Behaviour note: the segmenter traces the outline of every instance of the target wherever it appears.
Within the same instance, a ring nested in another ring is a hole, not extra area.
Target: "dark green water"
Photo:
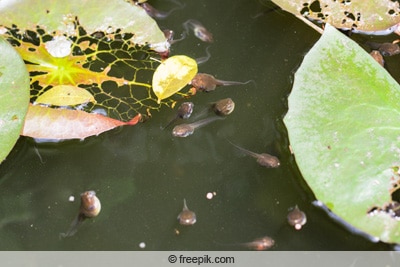
[[[28,138],[21,138],[8,158],[0,167],[0,237],[0,250],[140,250],[139,243],[146,242],[146,250],[239,250],[247,248],[228,244],[247,242],[266,235],[275,239],[273,250],[384,250],[392,248],[384,243],[375,243],[343,226],[313,204],[314,197],[303,180],[288,149],[288,138],[281,119],[287,111],[286,98],[291,89],[293,74],[307,52],[320,37],[317,33],[291,15],[279,10],[254,17],[269,8],[255,0],[204,0],[199,1],[185,1],[185,8],[160,21],[160,27],[175,30],[178,36],[183,29],[182,23],[188,19],[200,20],[213,34],[215,41],[210,47],[211,59],[199,67],[199,71],[212,74],[220,79],[242,81],[253,79],[256,84],[218,88],[215,92],[199,94],[192,98],[195,105],[194,116],[210,103],[222,98],[231,97],[236,103],[235,111],[224,120],[218,121],[199,129],[190,137],[178,139],[173,137],[170,130],[160,130],[175,114],[173,110],[164,109],[154,115],[147,123],[119,129],[81,141],[72,141],[56,144],[37,144]],[[86,221],[73,237],[60,240],[59,233],[67,230],[79,207],[79,194],[87,190],[95,190],[102,203],[102,211],[97,218]],[[281,166],[277,169],[268,169],[258,166],[254,159],[240,154],[226,139],[256,152],[268,152],[281,158]],[[191,34],[184,41],[174,44],[171,54],[183,54],[196,58],[205,56],[206,45]],[[288,210],[296,204],[307,213],[308,221],[302,230],[296,232],[286,221]],[[197,223],[190,227],[180,226],[176,218],[182,208],[185,197],[189,208],[197,213]],[[154,6],[167,11],[173,5],[170,1],[149,1]],[[212,200],[206,198],[207,192],[217,193]],[[71,203],[67,200],[72,194],[77,201]]]

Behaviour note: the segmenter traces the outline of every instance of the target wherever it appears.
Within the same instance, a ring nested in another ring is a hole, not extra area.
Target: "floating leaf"
[[[163,33],[159,28],[156,22],[146,13],[144,9],[127,1],[115,0],[102,0],[92,1],[70,0],[67,2],[62,1],[44,0],[39,1],[31,0],[24,0],[20,1],[10,0],[2,0],[0,7],[1,25],[8,27],[16,24],[22,31],[29,30],[35,30],[35,25],[38,25],[45,29],[47,33],[56,32],[59,34],[75,35],[75,18],[77,17],[80,24],[86,31],[91,33],[98,32],[110,33],[120,31],[121,34],[126,33],[134,33],[130,38],[132,42],[141,45],[149,44],[158,52],[165,52],[169,50],[169,45]]]
[[[29,76],[24,63],[20,57],[7,41],[0,37],[0,162],[4,160],[15,144],[20,134],[27,110],[29,101]]]
[[[299,169],[318,200],[321,201],[337,215],[355,227],[386,242],[400,243],[400,221],[398,189],[400,184],[400,128],[399,124],[400,104],[400,86],[373,58],[354,42],[331,26],[327,25],[322,36],[307,55],[296,73],[293,88],[289,98],[289,110],[284,120],[287,127],[290,141]]]
[[[82,104],[90,102],[95,102],[93,95],[85,89],[69,85],[58,85],[48,90],[42,94],[37,98],[35,102],[39,104],[44,104],[58,106],[69,106]]]
[[[159,57],[158,52],[168,52],[167,40],[153,19],[150,18],[142,8],[127,2],[118,0],[89,2],[82,9],[82,1],[72,0],[67,3],[46,0],[38,2],[29,0],[11,1],[6,0],[0,5],[1,23],[1,32],[20,54],[25,62],[31,78],[31,103],[42,102],[53,105],[72,105],[88,101],[81,93],[86,91],[91,95],[87,105],[76,105],[89,114],[97,110],[113,119],[128,123],[139,116],[151,115],[152,110],[158,111],[162,105],[172,106],[176,100],[172,97],[157,103],[157,99],[152,90],[151,81],[155,70],[159,63],[153,59]],[[78,96],[67,93],[65,89],[74,88],[80,90]],[[53,112],[51,117],[56,120],[55,114],[60,114],[61,123],[65,113]],[[187,93],[178,92],[178,97],[187,96]],[[69,97],[55,100],[59,94]],[[73,129],[66,129],[66,132],[73,133]],[[76,138],[75,134],[69,138]],[[69,139],[63,135],[62,139]]]
[[[85,89],[91,93],[96,101],[85,106],[83,110],[89,112],[99,109],[104,110],[110,117],[124,121],[128,121],[138,114],[150,114],[154,110],[158,111],[162,104],[170,106],[175,103],[176,98],[170,98],[158,104],[156,96],[152,92],[151,82],[155,69],[160,63],[153,58],[159,57],[158,53],[151,50],[146,46],[141,46],[132,42],[133,33],[121,33],[122,30],[102,32],[88,32],[80,23],[80,19],[76,18],[69,30],[71,35],[56,38],[39,25],[33,26],[31,30],[22,31],[17,25],[4,28],[8,41],[12,43],[23,58],[31,75],[31,103],[35,102],[37,98],[51,88],[60,85],[70,85]],[[65,49],[56,50],[52,42],[65,44]],[[181,92],[178,97],[189,95]],[[51,53],[56,54],[56,58]]]
[[[197,64],[195,60],[189,57],[182,55],[176,55],[178,56],[173,56],[163,61],[157,68],[154,73],[152,83],[153,91],[158,98],[158,104],[162,100],[169,97],[178,92],[186,85],[191,81],[196,74],[198,69]]]
[[[28,106],[29,107],[22,133],[22,135],[40,139],[62,140],[67,139],[81,139],[107,131],[119,126],[128,125],[136,125],[141,119],[141,115],[138,115],[129,121],[128,122],[124,122],[107,117],[100,114],[90,113],[78,110],[58,109],[49,108],[35,105]]]
[[[46,45],[54,37],[38,26],[33,30],[29,30],[21,33],[20,29],[15,26],[7,29],[8,41],[12,43],[25,61],[31,76],[31,103],[35,102],[36,98],[51,88],[61,85],[70,85],[88,90],[97,102],[84,107],[85,111],[90,112],[99,108],[105,110],[109,116],[124,121],[128,121],[139,113],[146,114],[151,110],[158,110],[160,106],[151,91],[151,79],[158,62],[151,58],[159,56],[147,47],[143,47],[135,44],[130,41],[133,34],[107,33],[98,32],[94,34],[87,33],[75,20],[75,34],[67,38],[72,42],[70,55],[62,57],[55,57],[50,54]]]
[[[386,0],[371,0],[367,1],[363,0],[349,0],[343,1],[321,0],[274,0],[272,1],[285,10],[294,14],[305,16],[313,20],[316,20],[328,23],[338,28],[353,29],[360,31],[381,34],[384,33],[391,33],[387,29],[399,23],[400,23],[400,10],[398,1]]]

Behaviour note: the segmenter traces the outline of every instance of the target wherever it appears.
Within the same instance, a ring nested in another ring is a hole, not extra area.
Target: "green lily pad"
[[[294,14],[295,15],[301,15],[313,20],[321,21],[325,23],[328,23],[338,28],[354,29],[360,31],[381,34],[392,32],[390,31],[385,31],[389,28],[400,22],[400,9],[398,1],[386,0],[368,0],[370,1],[358,0],[335,1],[329,0],[271,0],[285,10]]]
[[[358,45],[328,24],[323,35],[306,56],[302,64],[296,73],[293,88],[288,100],[289,110],[284,119],[293,152],[300,171],[318,200],[322,201],[334,213],[358,229],[385,242],[400,243],[400,226],[399,199],[397,190],[400,182],[399,168],[400,164],[400,128],[399,124],[400,106],[400,87],[394,79]]]
[[[7,41],[0,37],[0,162],[4,160],[15,144],[20,134],[24,122],[28,107],[30,95],[29,92],[30,87],[29,82],[29,76],[24,63],[19,55]]]
[[[67,113],[54,110],[32,112],[34,108],[29,109],[26,124],[22,134],[36,138],[57,139],[84,138],[121,125],[132,125],[151,116],[152,111],[159,111],[162,105],[173,106],[177,100],[190,95],[191,91],[185,92],[178,90],[167,96],[163,94],[163,99],[159,99],[152,90],[152,77],[160,62],[157,58],[167,56],[169,44],[166,38],[155,22],[142,8],[127,1],[116,0],[84,1],[71,0],[66,3],[46,0],[38,2],[30,0],[14,1],[5,0],[0,6],[1,21],[0,32],[12,44],[24,61],[30,75],[31,91],[30,102],[51,105],[47,109],[64,106],[88,113],[74,112]],[[76,133],[75,127],[79,127],[80,123],[85,125],[98,118],[100,125],[95,130],[89,129]],[[90,113],[100,113],[108,116],[112,120],[92,115]],[[112,127],[107,126],[111,120]],[[113,122],[118,119],[121,123]]]
[[[142,45],[151,44],[157,52],[164,52],[168,50],[169,45],[163,33],[153,19],[147,15],[143,8],[132,4],[127,1],[117,0],[84,1],[78,0],[60,1],[44,0],[40,1],[26,0],[22,1],[4,0],[0,6],[1,25],[8,27],[14,25],[18,25],[19,29],[23,31],[28,29],[33,30],[36,25],[40,25],[49,33],[55,32],[59,33],[74,34],[74,24],[77,17],[81,26],[88,32],[114,32],[118,29],[123,29],[123,32],[131,33],[135,33],[131,40],[134,43]]]

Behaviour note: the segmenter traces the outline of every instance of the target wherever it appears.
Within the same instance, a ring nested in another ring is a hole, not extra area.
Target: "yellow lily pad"
[[[77,87],[70,85],[59,85],[55,86],[39,96],[35,102],[39,104],[44,104],[58,106],[66,106],[77,105],[90,102],[96,102],[93,95],[89,92],[83,88]]]
[[[162,100],[169,97],[178,92],[194,78],[198,71],[197,62],[193,59],[189,57],[182,55],[177,55],[169,58],[162,62],[157,68],[154,73],[152,83],[153,92],[154,92],[158,99],[158,104]]]

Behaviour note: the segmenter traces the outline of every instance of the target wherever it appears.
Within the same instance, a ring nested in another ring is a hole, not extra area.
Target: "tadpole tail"
[[[197,121],[190,124],[194,127],[197,128],[198,128],[202,127],[208,124],[217,120],[222,120],[226,118],[215,116],[212,117],[210,117],[203,119]]]
[[[176,117],[170,121],[167,125],[163,127],[164,126],[160,126],[161,130],[164,130],[173,124],[178,118],[179,117]]]
[[[176,0],[170,0],[170,2],[171,2],[177,5],[177,6],[173,8],[169,11],[168,10],[168,14],[169,16],[172,12],[183,9],[186,5],[186,3],[182,3]]]
[[[258,158],[259,154],[256,153],[243,148],[235,144],[234,143],[227,139],[228,142],[244,153],[251,156],[255,158]]]
[[[74,235],[77,231],[79,227],[85,219],[86,217],[82,214],[78,214],[72,222],[69,229],[64,233],[60,233],[59,236],[60,239],[67,237],[70,237]]]
[[[186,5],[186,3],[183,3],[177,0],[169,0],[169,1],[174,3],[175,4],[181,9],[185,7]]]
[[[161,11],[155,8],[146,2],[138,4],[146,11],[146,12],[149,16],[153,17],[153,18],[162,20],[165,19],[175,11],[178,10],[183,9],[185,6],[186,5],[176,1],[170,1],[172,2],[177,5],[177,6],[168,11]]]
[[[257,89],[257,82],[256,84],[255,80],[249,80],[245,82],[236,81],[232,81],[220,80],[217,79],[216,81],[218,86],[226,86],[241,85],[245,85],[250,83],[254,84],[254,85]]]
[[[196,59],[196,63],[199,65],[204,63],[208,61],[210,59],[211,55],[209,51],[210,46],[209,45],[206,49],[206,56],[202,57]]]

